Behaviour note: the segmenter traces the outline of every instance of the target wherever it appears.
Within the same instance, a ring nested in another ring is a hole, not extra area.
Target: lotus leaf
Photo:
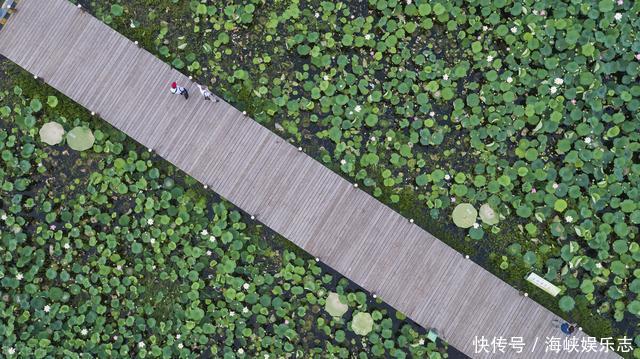
[[[354,315],[351,325],[352,329],[356,334],[364,336],[368,334],[372,331],[373,327],[373,320],[372,316],[368,313],[364,312],[359,312]]]
[[[49,122],[44,124],[41,128],[39,132],[40,137],[42,142],[44,142],[50,145],[54,145],[59,144],[62,140],[65,132],[63,126],[56,122]]]
[[[456,206],[453,211],[452,215],[453,221],[458,227],[463,228],[467,228],[472,227],[476,220],[478,213],[476,209],[471,204],[463,203]]]
[[[68,145],[73,149],[77,151],[84,151],[92,148],[95,141],[95,138],[91,130],[85,127],[76,127],[68,132],[66,137]]]
[[[561,297],[559,301],[559,305],[560,309],[566,312],[572,311],[575,305],[575,302],[573,298],[565,295],[566,296]]]
[[[325,309],[331,316],[336,317],[340,317],[347,312],[348,308],[347,304],[341,302],[338,294],[334,292],[330,292],[326,301]]]
[[[483,204],[480,208],[479,213],[480,217],[484,223],[488,224],[489,225],[494,225],[498,223],[499,221],[498,214],[493,210],[489,204]]]

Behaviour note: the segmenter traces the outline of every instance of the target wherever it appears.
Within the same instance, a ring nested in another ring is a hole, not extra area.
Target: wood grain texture
[[[186,77],[110,28],[65,0],[21,0],[15,13],[0,32],[0,53],[85,107],[209,187],[300,247],[407,315],[425,328],[434,328],[453,346],[472,357],[495,357],[495,354],[475,353],[473,339],[477,336],[521,336],[527,344],[523,358],[618,357],[612,353],[582,354],[545,353],[543,342],[550,336],[561,337],[561,332],[550,323],[558,317],[471,261],[370,196],[223,101],[216,103],[203,100],[195,84]],[[170,93],[169,84],[174,81],[187,88],[191,96],[188,100]],[[537,349],[531,353],[531,346],[537,337]]]

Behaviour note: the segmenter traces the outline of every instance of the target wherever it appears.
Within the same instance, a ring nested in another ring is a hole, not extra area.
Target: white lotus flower
[[[216,241],[216,237],[214,236],[210,236],[209,240],[210,242],[214,242]]]
[[[477,229],[478,228],[481,226],[476,222],[473,224],[473,228]]]
[[[513,27],[510,29],[512,33],[513,33],[515,34],[518,30],[518,28],[514,26],[515,27]]]
[[[66,243],[62,246],[66,249],[69,250],[71,247],[69,243]]]
[[[201,235],[204,236],[208,235],[208,231],[207,229],[203,229],[201,232]]]
[[[371,34],[366,34],[365,37],[366,40],[370,40],[371,38]]]
[[[86,336],[88,334],[88,330],[85,328],[84,327],[81,331],[81,335]]]
[[[178,346],[179,349],[182,349],[184,347],[183,343],[179,343]]]
[[[250,286],[248,283],[244,283],[243,285],[243,289],[246,290],[248,290]]]
[[[435,112],[434,111],[430,111],[429,114],[429,116],[433,117],[435,114]]]
[[[375,136],[371,136],[370,141],[375,142],[376,141],[376,137]]]
[[[155,243],[156,239],[154,238],[150,238],[150,244],[154,245],[153,244]]]
[[[45,305],[44,310],[43,308],[44,312],[48,313],[49,311],[50,313],[51,307],[49,305]]]
[[[354,109],[357,113],[361,112],[361,108],[362,109],[360,105],[357,105],[357,107],[356,105]]]
[[[563,80],[562,78],[555,78],[554,81],[555,84],[558,85],[562,85],[564,81]]]
[[[141,341],[141,342],[138,343],[138,347],[140,348],[144,348],[145,347],[145,343]]]
[[[346,160],[344,159],[343,159],[339,162],[343,165],[346,164]]]
[[[450,178],[451,178],[449,174],[446,174],[444,177],[445,180],[450,180]]]
[[[17,273],[15,279],[16,277],[16,280],[20,281],[24,278],[22,273]]]
[[[572,216],[568,216],[567,215],[566,220],[567,223],[571,223],[573,221],[573,217]]]
[[[554,182],[552,185],[553,190],[554,189],[556,189],[560,186],[558,184]]]
[[[116,268],[118,271],[122,271],[122,266],[121,265],[117,265]]]
[[[557,87],[553,86],[550,88],[550,93],[553,94],[555,94],[557,91]]]
[[[14,355],[16,351],[14,347],[10,347],[7,349],[7,353],[10,355]]]
[[[585,143],[589,144],[593,141],[592,140],[590,137],[586,137],[584,140]]]
[[[237,350],[238,354],[242,354],[240,355],[244,354],[244,349],[242,348],[240,348]]]
[[[509,77],[506,79],[507,83],[512,83],[513,82],[513,78],[511,77]]]
[[[209,250],[206,251],[207,256],[211,256],[212,254],[213,253]]]
[[[246,307],[244,307],[242,311],[244,313],[248,313],[249,311],[250,310]]]
[[[494,58],[492,57],[494,56],[488,55],[487,58],[486,58],[488,62],[492,62]]]
[[[448,74],[444,74],[443,76],[443,80],[445,80],[445,81],[449,79],[449,78]]]
[[[1,220],[6,221],[8,217],[7,216],[6,214],[2,214],[0,217]]]
[[[178,341],[181,337],[181,336],[182,335],[178,334],[175,336]]]
[[[151,218],[150,217],[147,221],[148,226],[149,225],[153,225],[154,224],[154,220]]]
[[[622,18],[623,17],[621,13],[617,13],[614,15],[614,19],[617,21],[620,21]]]

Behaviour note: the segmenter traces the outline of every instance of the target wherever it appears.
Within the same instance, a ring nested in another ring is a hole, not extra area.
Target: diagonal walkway
[[[559,330],[550,326],[555,315],[511,287],[381,203],[224,102],[214,103],[202,100],[195,85],[187,78],[96,19],[65,0],[21,0],[0,34],[0,53],[43,80],[169,161],[288,239],[366,289],[374,293],[424,327],[437,329],[450,344],[472,357],[496,357],[489,353],[476,353],[473,341],[476,336],[493,337],[523,337],[526,345],[522,358],[599,357],[616,357],[612,353],[546,354],[543,344],[547,336],[559,336]],[[169,92],[169,84],[173,80],[187,87],[192,95],[188,101]],[[515,356],[512,350],[501,357]],[[582,339],[586,334],[578,333],[577,338]]]

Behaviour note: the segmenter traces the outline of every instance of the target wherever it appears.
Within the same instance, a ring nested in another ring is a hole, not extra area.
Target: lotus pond
[[[216,92],[350,180],[360,182],[363,188],[512,284],[524,290],[548,308],[580,322],[594,336],[630,334],[639,342],[638,329],[640,281],[638,230],[640,222],[640,119],[640,87],[636,81],[640,70],[639,3],[626,0],[550,1],[425,1],[378,0],[339,2],[305,0],[277,1],[248,0],[224,1],[179,1],[112,0],[83,2],[96,16],[200,82],[210,84]],[[522,280],[527,271],[535,271],[563,289],[559,297],[551,298]]]
[[[0,358],[85,357],[186,357],[267,358],[330,356],[343,358],[392,357],[447,358],[446,344],[428,340],[425,330],[291,245],[210,192],[103,121],[97,119],[59,93],[34,79],[3,58],[0,69]]]

